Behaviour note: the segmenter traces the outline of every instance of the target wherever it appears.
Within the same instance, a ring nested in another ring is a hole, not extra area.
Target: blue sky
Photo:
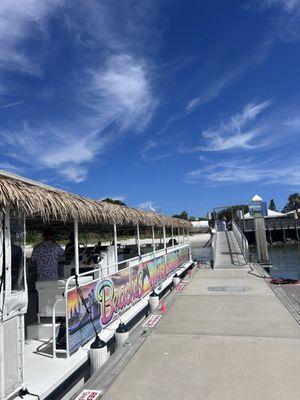
[[[213,0],[209,1],[149,0],[0,0],[0,168],[94,198],[112,197],[122,199],[131,206],[153,207],[169,215],[186,209],[192,215],[202,215],[215,206],[248,202],[256,192],[266,200],[274,199],[280,209],[291,192],[300,191],[300,0]]]

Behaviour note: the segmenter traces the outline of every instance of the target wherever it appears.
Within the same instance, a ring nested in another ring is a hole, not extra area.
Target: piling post
[[[266,215],[266,205],[258,195],[255,195],[253,198],[251,203],[249,207],[250,213],[253,217],[254,221],[255,236],[258,253],[259,259],[260,264],[269,264],[269,257],[267,244],[266,233],[266,229],[265,224],[264,215]]]
[[[286,233],[284,228],[282,224],[282,220],[281,223],[281,227],[283,238],[283,242],[286,243]]]
[[[270,229],[268,228],[269,243],[272,245],[272,233]]]

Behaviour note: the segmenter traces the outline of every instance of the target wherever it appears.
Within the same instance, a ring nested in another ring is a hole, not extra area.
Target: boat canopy
[[[34,218],[39,217],[45,222],[52,220],[68,221],[77,219],[81,224],[99,223],[104,224],[131,225],[161,226],[183,228],[191,228],[191,224],[187,221],[180,219],[166,216],[150,211],[145,211],[130,207],[113,204],[107,202],[94,200],[81,196],[56,188],[0,170],[0,212],[8,208],[21,211],[27,217]]]

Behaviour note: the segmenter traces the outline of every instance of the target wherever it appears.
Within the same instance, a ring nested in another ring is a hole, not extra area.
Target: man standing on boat
[[[34,246],[32,254],[31,261],[37,266],[38,278],[39,281],[52,280],[58,279],[58,265],[59,257],[63,255],[65,250],[57,244],[54,239],[54,233],[52,229],[46,228],[43,233],[43,241]]]

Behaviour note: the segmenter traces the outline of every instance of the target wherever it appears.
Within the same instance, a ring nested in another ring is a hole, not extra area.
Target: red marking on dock
[[[74,400],[95,400],[100,399],[100,395],[102,394],[102,391],[94,390],[85,390]]]
[[[162,300],[161,305],[160,311],[164,314],[167,312],[167,305],[164,300]]]
[[[182,282],[178,284],[175,288],[177,291],[182,291],[187,284],[187,282]]]
[[[147,327],[151,328],[155,326],[162,316],[160,315],[152,315],[144,322],[143,327]]]

